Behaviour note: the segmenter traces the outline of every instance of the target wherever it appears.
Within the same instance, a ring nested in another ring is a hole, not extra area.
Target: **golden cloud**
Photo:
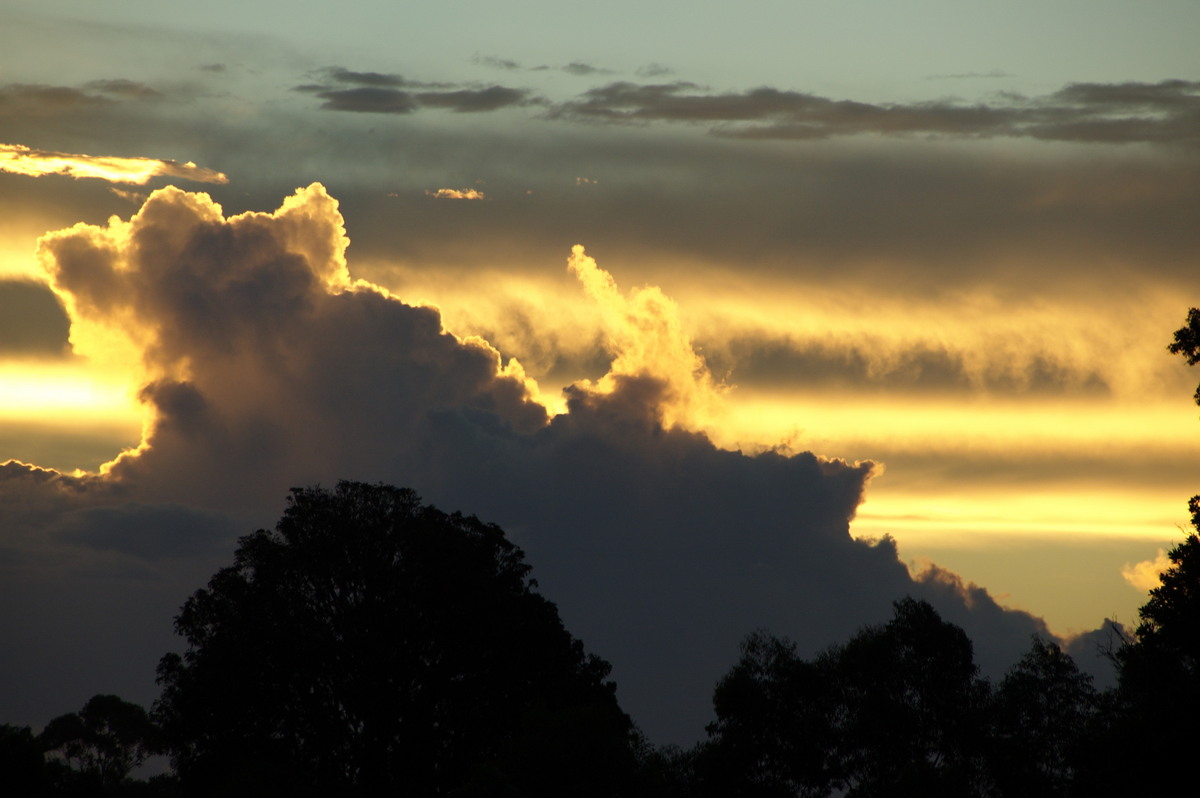
[[[182,163],[173,160],[138,157],[96,156],[35,149],[23,145],[0,143],[0,171],[29,176],[62,175],[78,178],[98,178],[117,183],[144,185],[153,177],[164,176],[206,183],[223,184],[228,182],[227,176],[220,172],[198,166],[193,162]]]
[[[1126,564],[1121,570],[1121,574],[1125,581],[1139,591],[1148,591],[1159,586],[1161,574],[1171,567],[1171,561],[1165,549],[1159,548],[1156,557],[1152,560]]]
[[[485,194],[478,190],[470,188],[462,189],[441,188],[436,190],[426,190],[424,194],[439,199],[455,199],[478,200],[486,199]]]

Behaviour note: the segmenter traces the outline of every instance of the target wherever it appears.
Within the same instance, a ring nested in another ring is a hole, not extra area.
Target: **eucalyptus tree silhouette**
[[[423,505],[413,490],[341,481],[335,489],[295,488],[274,533],[262,530],[241,539],[233,563],[185,602],[175,626],[189,643],[186,653],[165,655],[158,666],[162,695],[154,710],[182,784],[193,794],[376,794],[386,791],[417,795],[609,795],[619,790],[632,771],[631,722],[617,705],[607,663],[590,654],[564,629],[554,605],[536,592],[522,553],[495,525]]]
[[[1081,789],[1082,784],[1088,783],[1098,725],[1106,722],[1104,697],[1094,689],[1092,677],[1080,671],[1075,662],[1055,644],[1035,636],[1029,650],[1006,674],[994,693],[991,741],[988,747],[991,770],[1000,796],[1062,796],[1093,794],[1092,789]]]
[[[713,698],[718,720],[709,727],[711,739],[697,768],[709,794],[735,796],[912,796],[968,796],[985,794],[989,786],[986,765],[988,683],[979,678],[970,641],[960,628],[941,619],[929,603],[909,598],[896,602],[893,619],[883,626],[864,628],[845,644],[832,647],[811,661],[800,660],[792,643],[759,633],[745,642],[741,660],[718,685]]]
[[[122,794],[123,789],[131,790],[147,786],[143,783],[126,783],[132,771],[141,766],[158,748],[158,732],[142,706],[126,701],[115,695],[101,694],[90,698],[79,711],[58,716],[51,720],[37,738],[43,750],[51,755],[49,765],[58,765],[62,770],[58,773],[61,790],[66,794]]]

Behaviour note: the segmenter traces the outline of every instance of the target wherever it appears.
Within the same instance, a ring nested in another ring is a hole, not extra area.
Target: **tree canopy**
[[[342,481],[333,491],[315,487],[293,490],[275,532],[260,530],[240,540],[233,565],[221,570],[185,603],[175,623],[189,648],[163,657],[158,670],[163,692],[155,710],[181,781],[201,793],[290,792],[349,795],[401,789],[415,795],[607,795],[632,769],[631,723],[617,705],[607,663],[589,654],[564,628],[553,604],[535,592],[523,554],[496,526],[424,505],[412,490]]]
[[[961,629],[942,620],[928,603],[907,599],[897,602],[893,619],[883,626],[865,628],[845,644],[832,647],[811,661],[798,659],[793,643],[760,633],[746,639],[741,660],[718,685],[713,697],[717,720],[710,728],[713,743],[701,767],[712,794],[769,796],[880,795],[976,795],[983,747],[982,711],[989,693],[974,664],[971,643]]]
[[[1087,794],[1077,788],[1100,702],[1091,682],[1057,646],[1035,637],[1027,655],[1010,670],[997,689],[978,675],[969,639],[960,628],[941,619],[930,604],[909,598],[896,602],[894,616],[886,625],[865,627],[846,643],[830,647],[809,661],[799,657],[793,642],[758,631],[744,641],[741,658],[713,692],[717,721],[709,727],[710,739],[689,763],[699,795],[715,798],[824,798],[828,796],[1027,796]]]

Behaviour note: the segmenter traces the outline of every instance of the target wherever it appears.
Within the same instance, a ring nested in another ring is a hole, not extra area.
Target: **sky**
[[[727,3],[355,2],[302,10],[281,2],[214,2],[166,11],[159,2],[42,0],[0,6],[0,636],[0,720],[38,725],[104,691],[149,704],[158,656],[179,647],[170,623],[181,602],[231,559],[237,536],[275,523],[289,487],[354,479],[415,487],[428,502],[499,523],[526,552],[540,586],[574,634],[612,663],[622,705],[655,742],[689,742],[702,736],[713,684],[736,659],[738,640],[759,627],[790,637],[811,654],[889,616],[893,599],[918,595],[971,634],[985,672],[1000,674],[1038,633],[1058,639],[1098,674],[1106,618],[1130,627],[1183,527],[1198,478],[1197,376],[1165,347],[1194,304],[1200,204],[1200,6],[1192,2],[786,2]]]

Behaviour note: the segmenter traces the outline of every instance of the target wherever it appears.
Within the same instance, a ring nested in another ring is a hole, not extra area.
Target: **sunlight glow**
[[[143,412],[129,385],[122,380],[96,373],[95,369],[80,365],[48,365],[15,362],[0,364],[0,419],[12,421],[32,421],[67,426],[105,421],[140,424]]]

